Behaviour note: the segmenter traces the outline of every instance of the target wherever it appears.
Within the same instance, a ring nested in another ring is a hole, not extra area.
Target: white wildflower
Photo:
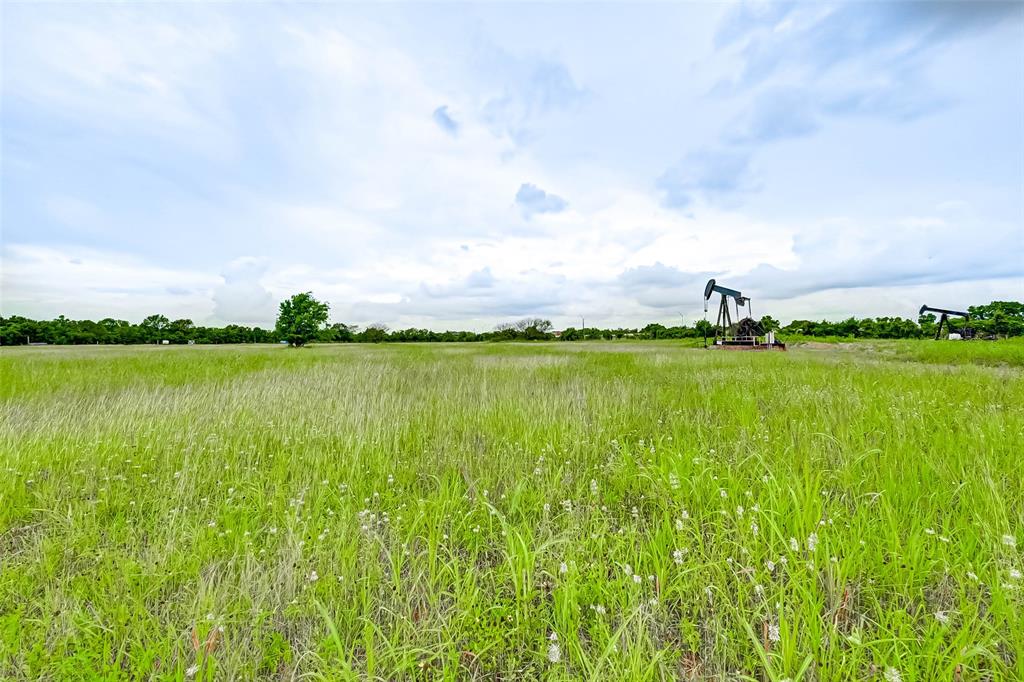
[[[562,574],[566,574],[568,571],[568,566],[566,562],[561,562],[559,569],[559,573]]]
[[[684,527],[684,525],[682,519],[676,519],[675,524],[675,529],[678,531],[682,531]]]
[[[743,506],[737,506],[736,509],[736,513],[737,517],[742,517],[745,511]]]
[[[940,611],[936,611],[934,614],[935,618],[942,624],[948,624],[950,621],[950,617],[948,612]]]
[[[900,672],[896,669],[892,667],[886,667],[884,674],[884,679],[888,682],[902,682],[902,678]]]
[[[795,552],[799,551],[799,545],[797,540],[792,536],[789,540],[789,544],[791,551]]]
[[[725,489],[720,489],[719,494],[720,492],[720,497],[724,499],[725,498],[727,497],[727,493]]]
[[[309,582],[316,582],[319,578],[318,574],[316,570],[312,570],[310,573],[308,578]]]
[[[1023,577],[1021,571],[1015,568],[1011,568],[1009,572],[1010,577],[1014,580],[1019,580]]]
[[[774,572],[776,568],[776,566],[775,562],[771,560],[767,560],[765,565],[768,571],[770,572]]]
[[[926,534],[934,536],[937,532],[931,528],[925,528],[924,531]]]
[[[548,660],[555,665],[561,661],[561,650],[559,644],[556,642],[551,642],[548,648],[547,653]]]
[[[634,574],[632,577],[634,583],[638,584],[641,583],[642,579],[640,575]]]
[[[978,576],[973,572],[969,571],[966,573],[967,577],[976,582],[979,580]]]
[[[816,533],[811,533],[807,540],[808,551],[814,552],[817,546],[818,542],[818,537]]]
[[[774,643],[778,643],[781,639],[779,626],[773,623],[768,625],[768,638],[770,642]]]
[[[1014,548],[1016,547],[1016,540],[1015,536],[1007,534],[1002,535],[1002,544],[1009,547]]]
[[[683,559],[685,552],[681,549],[675,549],[672,556],[674,561],[677,565],[681,565],[683,563]]]
[[[596,496],[598,493],[598,485],[596,480],[592,479],[590,482],[590,488],[591,494]]]
[[[188,668],[185,672],[186,677],[191,678],[195,676],[199,669],[199,665],[193,665]]]

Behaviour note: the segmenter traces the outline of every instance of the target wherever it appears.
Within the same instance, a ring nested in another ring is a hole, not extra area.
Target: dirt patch
[[[814,350],[836,350],[838,345],[833,343],[815,342],[805,342],[793,345],[794,348]]]

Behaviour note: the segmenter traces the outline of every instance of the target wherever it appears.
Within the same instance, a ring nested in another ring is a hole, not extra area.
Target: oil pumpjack
[[[750,298],[743,296],[740,291],[717,284],[715,279],[710,279],[705,287],[704,296],[704,306],[705,316],[708,311],[708,302],[713,294],[718,293],[721,297],[714,330],[714,338],[711,348],[734,350],[786,350],[785,344],[775,339],[774,331],[765,331],[760,323],[750,316],[741,318],[739,308],[745,306],[750,310]],[[733,323],[729,307],[729,298],[733,300],[737,321]],[[708,340],[705,336],[705,348]]]
[[[952,340],[962,339],[965,340],[973,337],[973,331],[967,327],[970,319],[969,313],[966,312],[935,308],[927,305],[922,305],[919,311],[919,316],[923,315],[927,312],[939,313],[940,315],[934,339],[939,340],[942,336],[943,326],[947,329],[948,338]],[[962,318],[963,323],[959,332],[954,332],[952,324],[949,320],[950,316]]]

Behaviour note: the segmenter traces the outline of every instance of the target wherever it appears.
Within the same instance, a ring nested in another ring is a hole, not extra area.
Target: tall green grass
[[[1024,543],[1024,392],[1017,345],[903,342],[762,354],[690,349],[667,343],[639,343],[188,348],[11,349],[0,355],[0,677],[14,679],[553,679],[952,680],[1024,678],[1024,564],[1017,541]]]

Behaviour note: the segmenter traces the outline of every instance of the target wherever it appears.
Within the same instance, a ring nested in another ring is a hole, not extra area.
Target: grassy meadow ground
[[[1024,343],[905,342],[809,344],[773,355],[707,351],[672,342],[276,347],[19,348],[0,351],[0,679],[458,679],[1024,680]]]

